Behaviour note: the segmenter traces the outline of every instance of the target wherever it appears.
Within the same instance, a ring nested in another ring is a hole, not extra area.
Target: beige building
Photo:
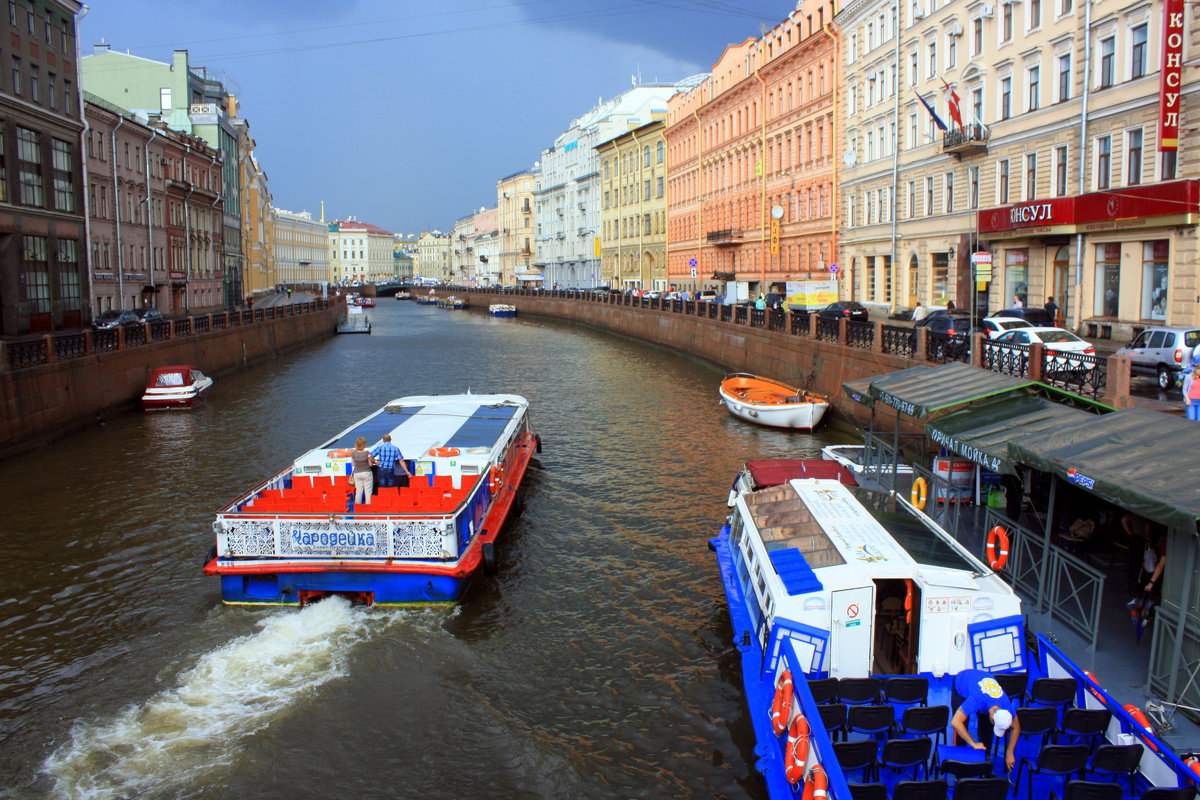
[[[422,231],[417,241],[416,275],[425,279],[448,280],[451,274],[452,254],[452,244],[451,237],[438,231]]]
[[[1197,161],[1160,132],[1160,125],[1197,86],[1195,68],[1184,68],[1196,31],[1173,38],[1178,52],[1164,52],[1164,27],[1171,19],[1164,3],[1062,0],[916,2],[902,5],[898,40],[892,3],[864,0],[847,4],[837,18],[845,41],[842,92],[846,162],[842,175],[844,223],[840,260],[849,268],[854,298],[896,309],[952,300],[961,307],[1009,308],[1017,296],[1026,307],[1040,307],[1053,295],[1062,321],[1088,336],[1126,340],[1134,329],[1154,323],[1200,323],[1196,286]],[[989,253],[993,267],[973,282],[971,253]],[[1164,65],[1180,82],[1180,95],[1159,95]],[[948,129],[937,130],[919,97],[930,103]],[[1184,101],[1179,127],[1186,128],[1190,118]],[[958,98],[958,119],[951,113],[951,94]]]
[[[275,221],[271,195],[268,186],[267,176],[252,152],[248,152],[241,165],[242,234],[241,241],[243,253],[244,270],[243,287],[249,298],[272,290],[281,282],[276,273],[274,235]]]
[[[613,288],[626,289],[666,289],[668,284],[666,264],[667,228],[666,172],[665,113],[653,113],[652,120],[595,146],[601,160],[601,281]]]
[[[393,234],[371,224],[351,219],[330,223],[328,233],[329,258],[331,281],[336,284],[381,283],[391,281],[395,274],[394,245]]]
[[[502,285],[515,285],[515,274],[529,272],[533,257],[534,218],[533,213],[533,186],[540,169],[536,166],[501,179],[497,183],[498,243],[498,282]]]
[[[312,214],[306,211],[298,213],[276,208],[274,212],[274,254],[277,284],[285,286],[307,285],[320,286],[330,281],[329,247],[329,225],[322,220],[314,220]]]

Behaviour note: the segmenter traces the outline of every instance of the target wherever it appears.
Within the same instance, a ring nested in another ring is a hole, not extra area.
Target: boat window
[[[798,548],[812,569],[843,565],[846,561],[809,510],[804,502],[788,484],[756,491],[747,497],[746,501],[759,532],[765,548],[768,552],[790,548]]]
[[[184,386],[184,380],[183,374],[179,372],[171,372],[169,373],[160,373],[157,377],[155,385],[158,387]]]
[[[978,567],[966,559],[943,538],[942,534],[905,510],[898,508],[893,498],[883,493],[860,488],[851,490],[863,505],[905,551],[919,564],[973,572],[978,572]]]

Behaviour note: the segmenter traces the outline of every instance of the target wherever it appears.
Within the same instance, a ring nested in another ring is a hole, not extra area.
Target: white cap
[[[997,708],[993,714],[994,734],[1001,737],[1011,726],[1013,721],[1013,717],[1012,713],[1004,709]]]

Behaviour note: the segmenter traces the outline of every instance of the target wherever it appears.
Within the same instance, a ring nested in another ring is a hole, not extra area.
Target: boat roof
[[[435,395],[402,397],[390,402],[380,410],[360,421],[316,449],[321,450],[353,447],[356,439],[362,435],[372,447],[387,433],[392,434],[392,443],[399,448],[405,458],[416,458],[435,447],[453,447],[465,451],[483,447],[488,453],[497,445],[513,418],[529,405],[525,398],[515,395],[466,395]]]
[[[193,365],[182,364],[180,365],[170,365],[160,366],[153,369],[152,372],[153,373],[184,371],[198,370],[199,368]]]
[[[773,459],[746,462],[746,468],[749,472],[755,488],[760,488],[779,485],[798,478],[814,478],[835,480],[850,485],[857,485],[852,473],[836,461],[820,459]]]

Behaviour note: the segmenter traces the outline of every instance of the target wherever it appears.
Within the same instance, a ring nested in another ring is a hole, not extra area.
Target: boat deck
[[[264,489],[250,502],[241,506],[236,513],[247,514],[298,515],[340,513],[347,513],[347,496],[354,491],[348,475],[335,478],[325,476],[316,478],[305,476],[293,479],[293,487],[281,489]],[[412,477],[410,487],[378,487],[368,504],[356,504],[353,509],[356,515],[370,514],[439,515],[452,513],[472,491],[477,482],[464,479],[460,488],[453,488],[450,476]]]

